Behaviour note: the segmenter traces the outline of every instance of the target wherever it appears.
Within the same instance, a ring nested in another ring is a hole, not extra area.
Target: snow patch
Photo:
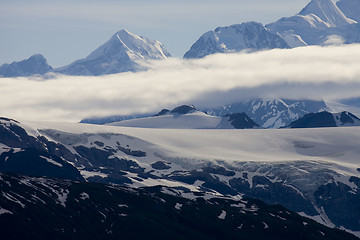
[[[0,215],[5,214],[12,214],[14,213],[10,211],[2,208],[0,208]]]
[[[61,167],[63,167],[63,165],[62,164],[57,162],[50,158],[43,156],[41,156],[39,157],[54,165]]]
[[[225,212],[227,211],[222,210],[221,214],[217,217],[220,219],[225,219],[227,213]]]
[[[86,179],[91,177],[98,176],[102,178],[104,178],[108,177],[108,175],[101,172],[94,172],[83,170],[80,171],[80,172],[82,176]]]
[[[178,203],[176,203],[175,208],[176,209],[180,211],[182,207],[182,204]]]
[[[56,192],[56,195],[57,193],[59,203],[64,207],[66,207],[66,203],[67,197],[69,192],[67,190],[63,191],[65,190],[61,190],[61,192]]]
[[[85,200],[85,199],[89,199],[89,195],[86,193],[84,192],[80,194],[80,199]]]
[[[264,224],[264,229],[268,229],[269,228],[268,224],[264,223],[266,222],[261,222]]]

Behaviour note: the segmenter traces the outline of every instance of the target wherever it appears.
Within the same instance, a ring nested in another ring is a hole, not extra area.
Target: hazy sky
[[[91,52],[106,41],[116,32],[124,28],[136,34],[158,40],[163,43],[170,53],[176,57],[181,57],[202,34],[219,26],[226,26],[247,21],[257,21],[265,24],[275,21],[283,16],[289,16],[297,14],[310,0],[271,0],[184,0],[180,1],[168,0],[131,0],[127,1],[111,0],[11,0],[0,0],[0,64],[21,60],[27,58],[36,53],[43,54],[51,66],[58,67],[66,65],[77,59],[85,57]]]

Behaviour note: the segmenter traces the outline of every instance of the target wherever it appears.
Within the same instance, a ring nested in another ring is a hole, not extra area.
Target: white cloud
[[[337,46],[344,44],[345,42],[345,38],[344,40],[341,36],[337,35],[329,35],[328,37],[327,35],[327,39],[324,43],[324,45],[339,45]]]
[[[48,79],[42,78],[6,78],[0,79],[0,115],[25,120],[78,121],[83,118],[93,116],[100,116],[158,111],[165,106],[169,108],[181,104],[194,104],[199,107],[213,105],[220,105],[251,97],[275,97],[318,99],[322,98],[337,99],[360,96],[360,46],[356,45],[321,47],[315,46],[298,48],[287,50],[274,50],[245,54],[219,54],[196,60],[168,59],[170,60],[149,62],[147,66],[151,69],[145,72],[116,74],[96,77],[83,77],[56,75]]]

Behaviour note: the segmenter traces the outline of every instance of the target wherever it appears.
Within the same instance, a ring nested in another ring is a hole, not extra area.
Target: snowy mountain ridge
[[[331,0],[313,0],[295,16],[288,17],[284,17],[273,23],[267,24],[266,26],[271,32],[280,36],[288,43],[290,47],[296,47],[310,45],[326,45],[330,43],[328,39],[336,37],[342,40],[338,43],[350,43],[359,42],[360,32],[355,30],[358,23],[344,14],[338,6]],[[343,4],[347,6],[349,4]],[[357,13],[359,16],[360,12]]]
[[[301,46],[314,45],[347,44],[360,42],[360,29],[358,21],[360,14],[360,5],[357,0],[340,0],[336,4],[331,0],[312,0],[297,14],[290,17],[284,17],[273,23],[268,24],[264,27],[261,23],[249,22],[232,25],[228,27],[219,27],[202,35],[191,47],[189,51],[185,53],[184,58],[201,58],[210,54],[219,53],[224,53],[239,52],[243,50],[248,50],[252,51],[276,48],[292,48]],[[338,41],[333,41],[335,37]]]
[[[267,30],[262,24],[255,22],[244,22],[246,23],[232,25],[228,27],[219,27],[202,35],[191,47],[189,51],[185,53],[184,58],[201,58],[207,55],[217,53],[225,53],[238,52],[242,50],[260,50],[278,48],[288,48],[288,45],[278,36],[267,31]]]

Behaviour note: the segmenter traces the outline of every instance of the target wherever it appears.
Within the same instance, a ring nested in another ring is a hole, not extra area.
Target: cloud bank
[[[179,104],[193,104],[198,107],[217,106],[255,97],[279,97],[295,99],[329,99],[334,100],[355,97],[360,97],[360,44],[324,47],[314,46],[283,50],[278,49],[252,53],[218,54],[195,60],[186,60],[174,58],[162,61],[154,61],[146,63],[148,71],[136,73],[125,73],[93,77],[54,75],[42,77],[14,78],[0,78],[0,115],[21,120],[64,121],[78,121],[86,117],[131,114],[138,113],[155,112],[165,107],[170,108]]]

